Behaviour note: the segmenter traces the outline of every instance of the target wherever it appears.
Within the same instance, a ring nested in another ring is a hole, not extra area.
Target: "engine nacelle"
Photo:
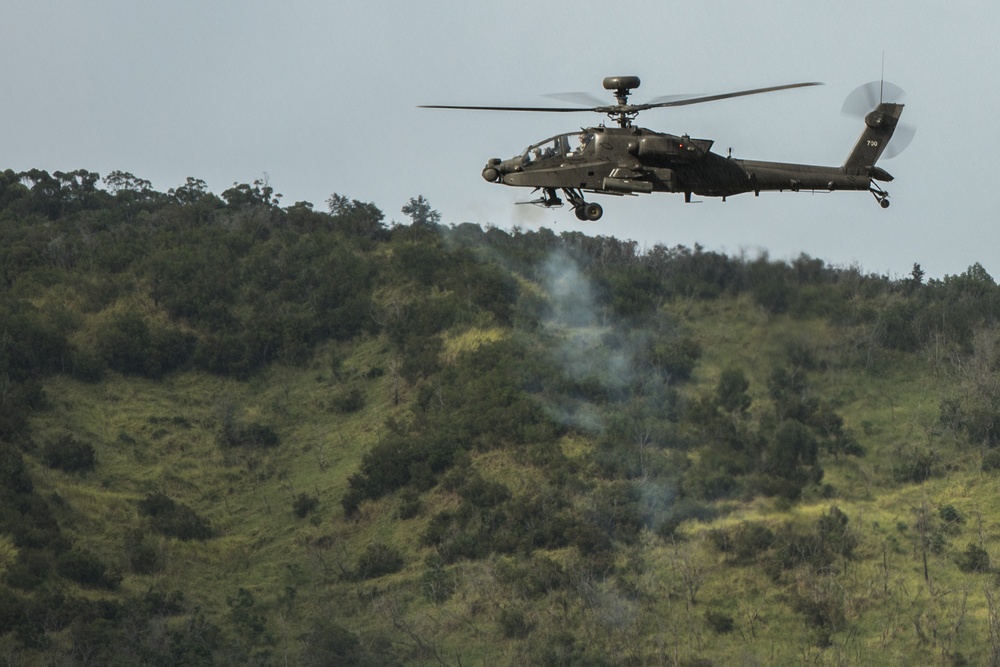
[[[652,134],[641,137],[638,144],[638,148],[635,153],[640,160],[647,164],[657,164],[667,166],[674,163],[688,163],[703,156],[710,148],[713,142],[706,140],[692,139],[687,136],[680,137],[669,135]]]
[[[636,154],[640,159],[649,160],[668,160],[673,159],[679,156],[683,150],[680,141],[673,137],[653,135],[654,136],[643,136],[639,142]]]

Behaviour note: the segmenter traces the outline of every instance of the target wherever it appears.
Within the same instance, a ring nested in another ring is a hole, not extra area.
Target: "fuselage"
[[[869,190],[870,170],[735,159],[711,152],[713,141],[661,133],[638,127],[593,127],[583,131],[555,136],[531,146],[520,155],[508,160],[491,160],[484,172],[485,179],[513,186],[539,188],[569,188],[604,194],[636,194],[654,192],[681,192],[707,196],[725,197],[741,193],[771,190]]]

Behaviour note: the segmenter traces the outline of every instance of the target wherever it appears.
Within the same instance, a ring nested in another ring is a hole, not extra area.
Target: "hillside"
[[[566,665],[891,664],[1000,664],[1000,578],[992,560],[1000,546],[1000,334],[1000,289],[978,263],[961,275],[927,280],[918,266],[899,280],[803,256],[789,263],[664,245],[645,250],[617,238],[446,225],[421,196],[403,208],[411,224],[387,225],[377,206],[333,194],[324,213],[304,201],[285,208],[267,183],[239,184],[217,196],[195,179],[163,194],[129,173],[33,172],[0,174],[0,653],[8,664]]]

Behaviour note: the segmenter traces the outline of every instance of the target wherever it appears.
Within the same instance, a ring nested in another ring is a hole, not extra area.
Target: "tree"
[[[441,218],[440,213],[432,209],[428,201],[422,195],[418,195],[418,197],[410,199],[407,204],[402,207],[401,211],[410,217],[414,226],[424,226],[435,225],[439,223]]]
[[[7,169],[0,173],[0,210],[5,209],[16,201],[20,200],[28,196],[29,191],[22,181],[22,176],[11,169]]]
[[[101,195],[105,194],[97,189],[96,184],[100,177],[98,173],[88,171],[84,169],[79,169],[71,172],[53,172],[53,176],[60,180],[61,186],[61,194],[63,201],[67,204],[70,211],[99,208],[101,204]]]
[[[749,382],[741,369],[729,368],[722,372],[716,388],[716,400],[720,408],[726,413],[738,415],[744,414],[750,407],[752,400],[748,392]]]
[[[132,199],[142,196],[148,195],[152,189],[152,185],[150,181],[135,177],[132,173],[115,170],[111,172],[102,179],[110,192],[116,196],[129,195]]]
[[[61,192],[62,184],[60,180],[50,175],[46,170],[32,169],[19,174],[22,182],[26,182],[29,186],[31,209],[46,216],[50,219],[55,220],[62,216],[64,209],[64,205]]]
[[[786,477],[793,477],[799,465],[815,465],[817,458],[817,444],[814,437],[807,427],[795,420],[786,420],[779,426],[766,452],[766,465],[769,471],[779,476]]]
[[[189,176],[184,184],[175,189],[168,190],[168,194],[176,199],[178,203],[188,205],[198,202],[203,196],[207,194],[207,185],[205,181],[201,179],[197,179]]]
[[[385,228],[383,224],[384,214],[373,204],[350,199],[345,196],[334,193],[327,200],[328,209],[334,220],[334,227],[348,235],[376,239],[381,238],[385,233]]]
[[[245,183],[234,183],[233,187],[223,191],[222,196],[229,208],[236,209],[247,207],[278,207],[282,194],[276,194],[269,184],[266,174],[264,178],[254,180],[252,186]]]

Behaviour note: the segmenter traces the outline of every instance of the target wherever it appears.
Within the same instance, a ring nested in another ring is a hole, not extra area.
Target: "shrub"
[[[424,594],[427,599],[437,604],[443,603],[455,592],[457,585],[455,577],[446,570],[444,561],[438,554],[433,553],[424,560],[427,568],[421,578],[421,586]]]
[[[720,448],[711,448],[706,450],[705,455],[693,466],[683,480],[683,488],[689,495],[703,500],[710,501],[728,497],[734,494],[739,488],[739,482],[734,474],[720,465],[713,465],[713,458],[726,455]]]
[[[318,507],[319,501],[317,497],[309,495],[305,493],[300,493],[293,502],[293,510],[296,516],[303,518]]]
[[[241,424],[234,420],[226,420],[218,437],[218,442],[224,446],[247,446],[261,448],[270,448],[277,447],[280,443],[280,439],[276,431],[269,425],[253,422],[246,424]]]
[[[569,540],[577,549],[581,556],[595,562],[604,559],[610,560],[612,548],[611,538],[596,526],[590,523],[583,522],[578,524],[567,531]]]
[[[107,365],[103,358],[91,350],[80,348],[73,348],[70,352],[70,364],[71,372],[74,378],[83,382],[95,383],[101,381],[103,378]]]
[[[468,477],[465,483],[459,490],[460,496],[467,502],[479,508],[489,508],[497,506],[511,498],[511,494],[508,488],[501,483],[486,480],[474,471]]]
[[[727,554],[732,554],[737,563],[748,563],[753,561],[761,554],[771,548],[775,541],[775,535],[771,530],[761,523],[745,521],[730,529],[714,529],[709,532],[709,538],[718,550]]]
[[[683,522],[692,519],[701,522],[710,522],[719,515],[719,511],[709,505],[699,503],[689,499],[679,499],[672,503],[657,527],[656,532],[661,538],[668,539],[672,538],[677,530]]]
[[[230,612],[229,617],[239,629],[248,636],[254,639],[262,639],[266,642],[268,637],[263,637],[266,631],[266,620],[256,607],[256,600],[252,592],[240,586],[235,598],[227,597],[226,602]]]
[[[31,495],[34,489],[30,476],[22,454],[14,446],[0,440],[0,489],[4,490],[5,494],[26,495]]]
[[[244,379],[249,377],[262,365],[259,343],[252,332],[236,334],[222,330],[200,337],[193,356],[193,363],[202,370],[219,375],[226,375]]]
[[[135,529],[127,533],[125,537],[125,548],[128,565],[132,572],[141,575],[149,575],[161,571],[165,565],[163,555],[157,546],[147,541],[145,533],[140,529]]]
[[[807,625],[816,628],[834,631],[843,627],[846,621],[845,614],[843,596],[827,591],[822,591],[812,596],[797,594],[792,598],[792,607],[803,616]]]
[[[981,470],[985,472],[994,471],[1000,469],[1000,449],[992,449],[984,453],[981,464]]]
[[[341,498],[341,504],[346,517],[350,518],[355,516],[361,503],[365,498],[363,492],[356,488],[352,488]],[[357,474],[349,476],[349,482],[361,477]]]
[[[70,434],[65,434],[56,440],[48,442],[43,448],[42,457],[44,464],[50,468],[71,472],[89,471],[94,468],[96,461],[95,449],[89,444],[78,440]]]
[[[652,361],[656,368],[668,374],[672,379],[683,380],[689,379],[702,353],[702,348],[696,339],[687,335],[677,337],[659,341],[653,346]]]
[[[718,634],[725,634],[733,631],[735,627],[734,619],[730,616],[721,612],[717,612],[712,610],[705,611],[705,619],[711,629]]]
[[[241,431],[241,441],[252,446],[269,448],[278,446],[280,440],[275,430],[271,426],[252,422],[244,427]]]
[[[498,618],[498,623],[505,638],[512,639],[524,639],[531,633],[534,628],[534,624],[528,621],[523,611],[519,609],[506,608],[502,608],[499,613]]]
[[[10,587],[26,591],[38,588],[49,581],[54,564],[52,552],[38,548],[24,548],[19,550],[16,563],[7,565],[6,582]]]
[[[77,350],[72,353],[71,359],[74,375],[86,381],[98,381],[106,366],[122,373],[157,378],[186,364],[196,349],[198,341],[196,336],[168,324],[148,323],[141,314],[130,312],[115,315],[101,324],[95,333],[92,352],[88,350]]]
[[[991,562],[989,554],[985,549],[974,543],[970,542],[958,560],[958,566],[963,572],[970,573],[974,572],[983,573],[990,571]]]
[[[817,520],[815,535],[820,547],[824,550],[841,557],[848,558],[853,557],[854,551],[860,540],[857,533],[848,527],[849,519],[847,515],[836,506],[833,506]]]
[[[715,392],[715,399],[718,406],[726,413],[744,413],[750,407],[752,399],[748,391],[750,383],[742,369],[734,368],[727,368],[722,371]]]
[[[392,547],[381,543],[372,543],[359,557],[357,562],[356,575],[359,579],[372,579],[400,571],[404,565],[404,559],[398,551]]]
[[[83,585],[107,588],[115,588],[121,580],[120,576],[109,573],[105,564],[92,554],[74,549],[62,553],[57,560],[56,566],[60,575]]]
[[[176,502],[167,495],[160,492],[155,492],[147,495],[139,504],[140,513],[150,518],[152,528],[163,535],[174,537],[184,540],[205,540],[213,536],[209,524],[192,509],[185,504]]]
[[[939,517],[945,522],[949,524],[961,524],[965,522],[964,518],[954,506],[950,504],[946,504],[939,508]]]
[[[338,412],[347,414],[359,411],[365,406],[365,398],[363,392],[357,388],[353,389],[344,391],[337,394],[332,398],[332,407]]]
[[[354,665],[377,664],[373,661],[367,662],[364,650],[358,637],[348,630],[338,625],[314,619],[312,630],[303,636],[304,644],[303,652],[304,664],[309,665]]]
[[[938,474],[938,465],[940,461],[940,456],[932,450],[914,447],[908,452],[900,452],[901,456],[898,457],[899,464],[893,468],[893,476],[897,482],[910,482],[921,483]]]
[[[420,512],[422,508],[418,493],[411,489],[407,489],[400,494],[398,512],[398,518],[405,520],[416,517]]]
[[[28,620],[24,604],[19,597],[7,588],[0,588],[0,635],[5,634],[19,627],[27,624]]]

